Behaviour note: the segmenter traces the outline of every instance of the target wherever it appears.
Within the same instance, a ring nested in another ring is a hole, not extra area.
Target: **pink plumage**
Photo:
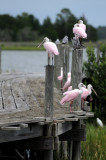
[[[69,86],[68,89],[68,91],[71,91],[72,90],[72,86]]]
[[[86,26],[81,19],[80,21],[79,19],[78,23],[79,27],[83,28],[84,30],[85,32],[86,30]]]
[[[67,94],[66,93],[66,97],[65,95],[60,102],[61,105],[65,105],[63,104],[70,101],[72,101],[77,98],[77,97],[79,94],[79,90],[77,89],[75,90],[69,92],[71,93]]]
[[[71,81],[71,73],[69,72],[68,71],[67,80],[64,85],[63,87],[63,91],[67,90],[70,85]]]
[[[58,80],[62,81],[63,79],[63,67],[61,67],[60,77],[59,75],[57,78]]]
[[[59,54],[56,44],[52,42],[46,42],[42,45],[44,45],[44,47],[48,53],[51,53],[55,55],[59,55]]]
[[[79,38],[87,38],[87,35],[84,29],[78,26],[80,25],[76,24],[75,23],[73,30],[73,32],[75,35],[76,36]]]
[[[81,95],[81,100],[82,100],[86,99],[89,94],[89,93],[88,89],[87,89],[83,87],[82,86],[83,90],[83,93]]]

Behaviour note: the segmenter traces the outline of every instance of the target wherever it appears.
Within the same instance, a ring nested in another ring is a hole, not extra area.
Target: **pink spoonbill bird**
[[[83,93],[81,95],[81,99],[83,103],[85,99],[86,101],[86,99],[90,94],[91,96],[92,90],[93,90],[97,97],[97,94],[92,85],[90,83],[87,87],[87,89],[84,85],[83,89]],[[82,108],[84,107],[83,105]]]
[[[86,26],[81,19],[80,21],[79,19],[78,23],[79,27],[83,28],[84,30],[85,32],[86,30]]]
[[[74,25],[73,32],[75,36],[75,37],[79,38],[83,38],[86,39],[87,37],[87,35],[85,31],[82,27],[80,27],[78,23]]]
[[[59,55],[59,54],[56,44],[52,42],[50,42],[49,38],[45,37],[41,44],[40,43],[38,47],[40,47],[43,43],[43,45],[46,50],[48,54],[48,66],[50,62],[49,63],[50,59],[50,55],[52,55],[52,65],[53,63],[53,55]]]
[[[71,104],[79,95],[83,93],[83,88],[82,90],[83,84],[84,83],[80,83],[78,86],[79,89],[75,89],[71,91],[66,91],[68,92],[63,93],[63,95],[66,95],[61,99],[60,104],[63,105],[67,102],[70,102],[70,112],[71,110]]]
[[[61,67],[60,77],[59,75],[57,78],[60,82],[61,80],[61,90],[62,92],[63,84],[63,67]]]
[[[65,83],[63,87],[63,91],[67,90],[70,85],[71,81],[71,74],[72,73],[68,72],[67,77],[67,81]]]

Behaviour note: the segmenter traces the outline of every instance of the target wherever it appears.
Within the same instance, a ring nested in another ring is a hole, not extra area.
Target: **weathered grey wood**
[[[57,135],[63,134],[64,133],[70,130],[71,128],[72,130],[72,122],[68,121],[67,121],[63,123],[58,123],[57,130]]]
[[[65,121],[78,121],[78,118],[65,118]]]
[[[44,132],[44,136],[50,137],[51,135],[52,137],[52,128],[53,126],[51,122],[50,124],[46,125],[45,124]],[[44,151],[44,160],[53,160],[53,149],[46,151]]]
[[[53,150],[54,148],[54,140],[52,136],[50,137],[43,136],[41,137],[40,137],[28,140],[26,143],[24,143],[25,148],[29,148],[35,150]]]
[[[60,141],[85,141],[86,139],[86,132],[85,128],[80,128],[82,129],[72,129],[69,131],[65,132],[65,133],[60,135],[59,138]]]
[[[62,81],[63,85],[67,78],[67,72],[69,72],[69,49],[70,51],[69,45],[66,45],[60,44],[58,45],[57,46],[59,51],[59,55],[57,56],[55,56],[54,63],[55,68],[54,69],[54,81],[56,88],[60,89],[61,87],[61,83],[57,78],[60,74],[60,70],[62,66],[63,68],[63,83]]]
[[[72,156],[72,160],[81,160],[81,142],[76,140],[74,141],[73,142],[73,149]],[[77,122],[73,122],[73,129],[81,129],[81,121],[80,120]]]
[[[9,131],[20,130],[22,128],[18,126],[17,127],[15,126],[3,126],[5,127],[0,127],[1,130]]]
[[[68,141],[68,160],[72,160],[72,155],[73,145],[73,141]]]
[[[72,57],[72,64],[71,77],[72,75],[71,79],[72,87],[73,89],[77,89],[78,88],[78,84],[82,82],[82,66],[83,54],[83,50],[81,49],[75,49],[77,50],[73,50]],[[81,109],[81,96],[78,96],[76,100],[74,100],[73,105],[74,110],[80,111]]]
[[[54,89],[53,91],[54,86],[53,88],[54,84],[54,66],[52,66],[48,65],[47,67],[46,65],[46,69],[45,84],[45,118],[50,117],[51,120],[53,120],[53,95]]]
[[[62,141],[61,144],[61,150],[62,154],[61,152],[62,158],[63,159],[67,159],[68,154],[67,151],[67,141]]]
[[[1,45],[0,48],[0,74],[2,72],[1,67]]]
[[[12,131],[14,130],[9,131],[5,130],[7,131],[3,130],[0,130],[0,143],[13,141],[32,138],[43,136],[43,126],[42,126],[35,124],[30,124],[28,128],[23,128],[20,130],[16,130]]]

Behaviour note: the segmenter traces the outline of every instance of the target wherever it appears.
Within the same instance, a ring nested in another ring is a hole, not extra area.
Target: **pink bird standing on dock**
[[[67,77],[67,81],[65,83],[63,87],[63,91],[67,90],[70,85],[71,81],[71,74],[72,73],[68,72]]]
[[[86,39],[87,37],[87,35],[85,31],[82,27],[79,26],[79,24],[75,24],[73,30],[73,32],[75,36],[77,39],[82,38]]]
[[[63,105],[67,102],[70,102],[70,112],[71,110],[71,104],[79,95],[83,93],[83,91],[82,86],[83,88],[83,83],[80,83],[78,86],[79,89],[75,89],[71,91],[68,91],[62,94],[65,95],[60,102],[61,105]]]
[[[61,67],[60,76],[57,77],[58,80],[62,81],[63,79],[63,67]]]
[[[48,54],[48,65],[50,60],[50,55],[52,55],[52,65],[53,63],[53,55],[59,55],[59,54],[56,44],[52,42],[50,42],[49,38],[45,37],[43,41],[38,47],[40,47],[43,43],[43,45],[46,50]]]
[[[84,30],[85,32],[86,30],[86,26],[81,19],[80,21],[79,19],[78,23],[79,27],[83,28]]]

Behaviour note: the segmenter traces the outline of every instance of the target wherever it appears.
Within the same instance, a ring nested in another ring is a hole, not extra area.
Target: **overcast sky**
[[[106,0],[0,0],[0,14],[5,14],[7,13],[13,16],[15,16],[22,13],[22,12],[26,12],[33,15],[40,20],[41,24],[48,15],[51,19],[53,23],[54,22],[58,13],[60,13],[61,9],[66,8],[70,9],[71,12],[78,18],[84,14],[87,19],[89,24],[91,24],[95,27],[102,26],[106,26]]]

